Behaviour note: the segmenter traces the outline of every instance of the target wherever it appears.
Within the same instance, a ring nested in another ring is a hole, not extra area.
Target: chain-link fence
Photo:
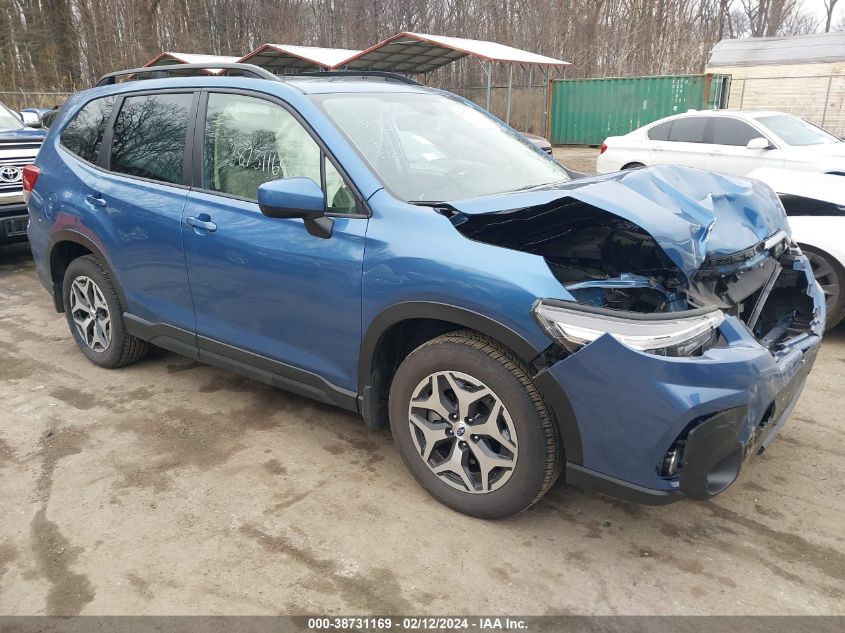
[[[57,105],[61,105],[73,92],[42,92],[20,91],[0,91],[0,101],[13,110],[19,110],[27,108],[52,108]]]
[[[546,84],[517,87],[512,87],[511,103],[509,123],[513,128],[542,136],[547,136],[547,126],[548,88]],[[508,120],[507,105],[507,86],[493,86],[491,90],[491,98],[490,111],[502,120]],[[486,107],[487,89],[485,85],[480,87],[445,88],[474,102],[482,107]]]
[[[731,83],[729,107],[759,110],[775,110],[793,114],[825,129],[836,136],[845,137],[845,75],[835,75],[780,77],[733,78]]]

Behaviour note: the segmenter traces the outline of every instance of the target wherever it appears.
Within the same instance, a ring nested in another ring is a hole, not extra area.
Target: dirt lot
[[[0,251],[0,614],[248,614],[300,613],[605,614],[682,613],[802,614],[845,613],[845,451],[845,326],[829,336],[790,424],[766,454],[748,464],[739,482],[711,503],[684,502],[663,508],[638,507],[558,484],[536,508],[506,521],[485,522],[458,515],[430,499],[404,469],[387,432],[369,433],[356,417],[159,350],[135,366],[111,372],[94,367],[77,351],[65,324],[36,279],[26,246]]]
[[[599,154],[599,148],[575,147],[565,147],[553,147],[553,153],[555,158],[569,168],[583,173],[592,174],[596,174],[596,160]]]

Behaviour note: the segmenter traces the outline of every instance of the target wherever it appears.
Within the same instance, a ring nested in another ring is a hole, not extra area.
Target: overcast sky
[[[823,31],[826,17],[826,13],[824,0],[803,0],[803,4],[806,10],[816,16],[820,24],[819,31]],[[845,12],[845,0],[839,0],[834,12],[834,16],[832,22],[832,29],[836,26]]]

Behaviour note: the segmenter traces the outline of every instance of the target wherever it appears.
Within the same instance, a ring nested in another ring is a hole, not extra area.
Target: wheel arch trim
[[[380,312],[370,323],[363,338],[359,362],[359,394],[366,394],[369,390],[369,383],[377,350],[385,333],[393,326],[402,322],[415,319],[429,319],[449,322],[474,330],[495,340],[515,353],[524,362],[532,368],[532,363],[543,351],[507,325],[468,309],[449,304],[424,301],[410,301],[393,305]],[[542,370],[532,377],[533,382],[549,405],[561,437],[567,462],[580,465],[583,461],[583,449],[577,420],[568,398],[561,387],[547,370]],[[360,408],[366,421],[368,408],[363,402]]]
[[[110,274],[112,282],[119,296],[122,306],[126,309],[127,304],[125,295],[109,259],[102,248],[87,236],[77,231],[69,229],[61,229],[54,232],[50,237],[48,246],[50,274],[50,281],[52,285],[52,293],[55,307],[58,312],[64,312],[63,295],[63,280],[56,282],[54,278],[54,254],[56,247],[62,243],[69,242],[77,244],[85,248],[97,257]]]
[[[420,319],[436,320],[453,323],[476,331],[492,338],[510,349],[525,362],[529,363],[543,351],[531,343],[523,336],[506,325],[472,310],[445,303],[425,301],[409,301],[392,305],[378,313],[370,322],[363,337],[360,354],[358,374],[359,394],[367,387],[373,368],[376,352],[384,336],[391,327],[405,321]]]

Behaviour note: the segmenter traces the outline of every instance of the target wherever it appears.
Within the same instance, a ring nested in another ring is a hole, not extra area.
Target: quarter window
[[[357,212],[357,206],[355,198],[350,188],[338,171],[330,161],[325,160],[325,187],[327,202],[327,211],[331,213],[351,214]]]
[[[90,102],[83,107],[61,134],[61,144],[67,149],[84,160],[96,164],[106,126],[116,101],[115,97],[103,97]]]
[[[114,127],[110,167],[112,171],[169,183],[183,184],[183,169],[188,119],[193,95],[189,93],[148,95],[126,98],[116,119]]]
[[[650,140],[663,141],[667,141],[669,138],[669,134],[672,124],[672,120],[658,125],[648,130],[648,137]]]
[[[763,135],[747,124],[736,119],[728,118],[713,118],[713,143],[718,145],[739,146],[745,147],[749,141],[753,139],[762,137]]]
[[[331,162],[325,159],[320,148],[308,132],[291,113],[279,106],[259,98],[233,94],[211,93],[208,100],[204,148],[204,188],[252,200],[256,200],[258,187],[265,182],[284,178],[307,177],[321,185],[326,194],[327,210],[334,213],[356,213],[355,197],[343,178]],[[321,161],[325,161],[325,179],[321,173]]]
[[[708,119],[704,117],[685,117],[674,120],[669,137],[669,141],[677,142],[700,143],[705,143],[705,133]]]

